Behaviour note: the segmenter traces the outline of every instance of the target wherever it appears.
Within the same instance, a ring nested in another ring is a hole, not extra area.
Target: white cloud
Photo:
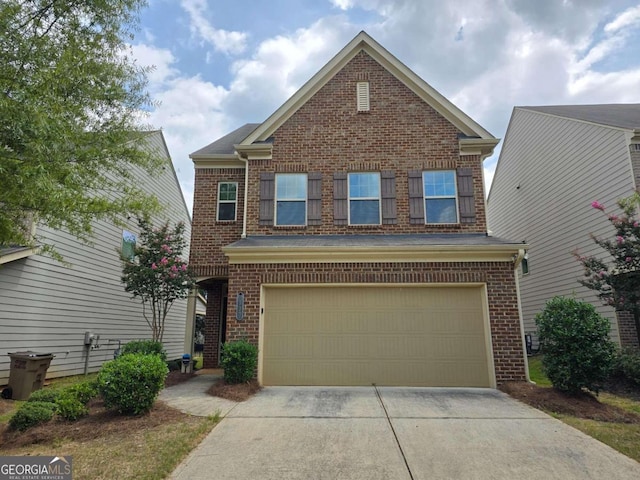
[[[622,29],[630,26],[634,26],[640,23],[640,4],[639,6],[629,8],[619,15],[612,21],[605,26],[604,29],[605,32],[610,33],[618,31]]]
[[[342,10],[347,10],[353,7],[353,1],[351,0],[330,0],[333,5]]]
[[[243,52],[246,48],[247,34],[243,32],[229,31],[215,28],[207,19],[207,4],[206,0],[181,0],[181,5],[185,11],[189,14],[191,23],[190,27],[193,34],[210,44],[218,51],[228,54],[238,54]]]

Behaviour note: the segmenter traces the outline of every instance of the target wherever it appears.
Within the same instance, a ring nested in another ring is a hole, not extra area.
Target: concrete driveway
[[[251,399],[234,407],[214,430],[174,473],[172,478],[177,480],[218,479],[405,479],[409,480],[428,479],[563,479],[640,479],[640,464],[570,427],[495,390],[373,387],[268,387]]]

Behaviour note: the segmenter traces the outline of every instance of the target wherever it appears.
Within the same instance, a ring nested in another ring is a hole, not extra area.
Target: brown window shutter
[[[424,210],[425,206],[424,199],[423,186],[422,171],[418,170],[410,170],[408,173],[409,210],[410,224],[425,224],[425,214]]]
[[[322,202],[322,177],[321,173],[308,173],[308,179],[307,194],[308,198],[307,209],[307,225],[322,225],[322,220],[321,210]]]
[[[348,225],[348,183],[347,178],[348,176],[346,172],[336,172],[334,175],[334,221],[334,225]]]
[[[457,177],[458,197],[460,217],[460,223],[467,224],[476,222],[475,209],[475,200],[473,182],[473,172],[471,168],[457,168]]]
[[[382,224],[397,224],[397,219],[396,190],[395,185],[395,172],[391,171],[381,171],[381,186],[382,208]]]
[[[273,225],[274,217],[274,207],[275,185],[275,174],[272,172],[262,172],[260,176],[260,200],[259,225]]]

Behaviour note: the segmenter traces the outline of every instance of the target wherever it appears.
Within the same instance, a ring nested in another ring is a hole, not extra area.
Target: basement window
[[[357,82],[357,112],[367,112],[370,110],[369,91],[369,82]]]

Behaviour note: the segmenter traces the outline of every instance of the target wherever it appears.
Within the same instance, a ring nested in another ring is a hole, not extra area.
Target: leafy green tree
[[[123,270],[122,281],[125,285],[125,291],[130,292],[134,298],[139,298],[142,302],[144,316],[152,331],[152,340],[162,342],[166,317],[172,305],[176,299],[186,298],[195,282],[186,262],[181,258],[186,244],[184,237],[184,224],[180,223],[171,228],[167,222],[158,228],[153,228],[147,220],[141,219],[139,222],[141,243],[134,248],[135,256],[133,261],[123,258]]]
[[[633,314],[638,340],[640,344],[640,222],[637,211],[640,201],[640,195],[636,193],[630,197],[618,201],[618,205],[621,210],[621,214],[607,214],[605,206],[596,201],[592,202],[592,207],[603,212],[613,227],[615,232],[613,239],[602,239],[592,236],[593,241],[608,254],[605,258],[589,257],[582,256],[575,250],[574,255],[584,268],[584,278],[578,281],[584,286],[597,292],[599,298],[606,304],[620,310],[629,312]]]
[[[143,125],[144,114],[153,104],[146,90],[148,69],[139,67],[132,58],[127,44],[138,22],[139,11],[147,3],[143,0],[3,0],[0,4],[0,162],[0,245],[31,245],[40,239],[31,237],[24,220],[34,219],[56,229],[64,229],[84,241],[90,241],[93,219],[106,219],[117,222],[124,215],[148,213],[158,207],[157,200],[136,187],[132,181],[132,170],[139,169],[151,173],[158,170],[160,160],[139,147],[148,127]]]

